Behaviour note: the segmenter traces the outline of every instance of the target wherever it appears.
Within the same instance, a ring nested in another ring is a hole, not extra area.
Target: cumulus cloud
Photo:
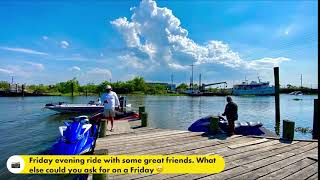
[[[10,51],[23,53],[37,55],[48,55],[47,53],[34,50],[30,49],[22,48],[18,48],[4,47],[0,47],[0,49]]]
[[[69,68],[69,71],[81,71],[81,68],[77,66],[73,66]]]
[[[43,64],[33,62],[27,61],[25,63],[30,65],[37,70],[42,71],[45,69]]]
[[[188,37],[188,31],[182,27],[179,19],[173,15],[172,11],[165,7],[158,7],[155,1],[151,0],[142,0],[138,7],[131,8],[132,14],[131,18],[121,17],[110,22],[112,25],[121,35],[129,52],[124,55],[119,56],[126,59],[132,59],[128,62],[135,68],[141,68],[143,65],[150,68],[156,66],[161,67],[165,67],[177,70],[183,70],[187,68],[190,63],[199,64],[220,64],[228,67],[237,69],[260,70],[271,68],[276,65],[289,59],[285,57],[268,58],[264,57],[260,59],[252,60],[243,60],[238,53],[232,50],[227,43],[217,40],[210,40],[203,44],[198,44]]]
[[[88,70],[87,73],[87,74],[92,75],[97,75],[110,78],[112,77],[112,74],[110,70],[101,68],[92,68]]]
[[[60,42],[61,49],[62,48],[68,48],[69,47],[69,43],[66,41],[64,40]]]

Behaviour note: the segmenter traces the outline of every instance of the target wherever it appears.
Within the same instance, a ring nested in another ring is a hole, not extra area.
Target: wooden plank
[[[126,144],[126,146],[137,145],[147,142],[151,141],[155,142],[160,141],[165,141],[173,139],[174,137],[181,138],[193,137],[197,137],[201,138],[201,135],[198,133],[174,133],[172,134],[160,136],[152,136],[141,138],[139,138],[135,140],[128,139],[127,141],[111,142],[106,139],[105,143],[106,142],[110,148],[123,147],[123,144]]]
[[[230,148],[228,147],[222,148],[215,151],[214,154],[223,154],[224,156],[225,157],[241,153],[245,152],[262,148],[278,144],[280,144],[280,142],[275,140],[270,140],[272,141],[267,141],[263,143],[257,144],[253,146],[248,146],[241,148],[240,148],[236,150],[230,150]]]
[[[249,171],[243,174],[236,177],[236,178],[251,179],[256,179],[260,177],[262,177],[266,175],[279,170],[287,167],[290,166],[290,165],[303,160],[309,154],[316,153],[318,152],[314,149],[309,150],[305,149],[306,151],[302,153],[297,155],[295,154],[292,156],[285,159],[279,161],[275,163],[268,165],[267,166],[252,170],[251,170],[249,170],[255,168],[251,165],[248,169]],[[315,148],[311,143],[309,146]],[[307,162],[315,162],[311,160]],[[257,166],[255,167],[259,167],[261,166]],[[275,177],[273,178],[277,178],[279,177]]]
[[[181,131],[166,131],[162,132],[159,132],[143,134],[137,134],[139,135],[133,134],[129,136],[124,136],[115,138],[111,138],[113,139],[107,137],[103,138],[99,138],[97,139],[97,143],[103,142],[107,142],[115,144],[122,144],[125,142],[132,141],[136,141],[148,139],[156,137],[170,136],[171,135],[185,133],[187,132]]]
[[[130,133],[134,131],[131,127],[128,121],[114,121],[113,130],[112,132],[108,130],[106,134],[108,135],[106,136],[109,136],[115,134]],[[111,123],[109,122],[107,126],[107,129],[111,129]]]
[[[295,162],[290,165],[287,166],[283,168],[266,175],[259,178],[260,180],[265,179],[272,179],[276,178],[278,179],[282,179],[288,176],[289,176],[294,173],[301,170],[302,169],[314,163],[314,161],[306,158],[302,159],[299,159],[301,160]]]
[[[215,139],[207,139],[204,141],[193,143],[188,143],[176,146],[173,146],[165,148],[160,148],[156,150],[144,151],[142,151],[134,154],[162,154],[167,155],[165,154],[179,153],[184,154],[184,152],[196,149],[213,146],[225,143],[224,141],[220,141]],[[248,139],[244,138],[242,138],[244,141],[248,141]],[[242,137],[238,137],[240,138]]]
[[[107,140],[103,142],[100,143],[97,149],[104,147],[108,147],[109,149],[114,148],[118,148],[125,145],[129,148],[131,146],[135,146],[135,143],[140,144],[142,143],[147,144],[154,141],[157,141],[157,138],[161,138],[163,142],[165,138],[166,139],[173,137],[174,134],[170,134],[172,135],[170,136],[162,136],[149,138],[137,140],[137,141],[132,140],[128,141],[116,142],[108,142]],[[186,133],[186,137],[188,137],[187,135],[191,135]],[[176,136],[177,134],[177,133],[175,134]],[[181,132],[180,134],[182,134]]]
[[[155,135],[175,132],[180,132],[182,131],[174,130],[162,130],[160,131],[156,129],[154,131],[150,131],[142,133],[133,133],[135,132],[126,134],[120,134],[116,136],[111,136],[103,138],[99,138],[99,140],[103,139],[108,138],[109,141],[117,141],[121,140],[124,141],[122,140],[134,139],[138,137],[147,137],[149,135]],[[126,137],[125,139],[123,138]]]
[[[112,148],[107,149],[111,152],[117,152],[112,154],[124,154],[137,152],[142,151],[157,149],[165,147],[173,146],[177,145],[186,144],[186,142],[190,143],[202,141],[206,141],[200,136],[191,136],[187,137],[181,136],[183,137],[176,137],[173,139],[172,139],[165,141],[162,139],[157,139],[154,141],[149,142],[147,146],[146,147],[146,142],[142,142],[138,144],[126,145],[126,146],[122,148],[118,146],[113,148]]]
[[[196,149],[188,150],[182,153],[180,152],[179,154],[187,154],[185,155],[194,154],[204,154],[211,150],[216,149],[223,147],[225,147],[232,143],[238,143],[244,141],[242,140],[249,141],[247,140],[252,140],[251,138],[247,138],[242,136],[234,136],[236,137],[229,139],[231,140],[225,141],[223,143],[213,146],[212,146],[201,148]],[[116,176],[120,176],[124,178],[124,179],[137,178],[150,177],[150,175],[114,175]],[[158,176],[163,176],[162,174],[158,175],[152,175],[153,178],[158,178]],[[171,174],[165,176],[167,178],[169,177],[176,176]],[[175,154],[177,154],[178,153],[172,152]]]
[[[311,176],[306,179],[308,180],[318,180],[318,172],[316,173]]]
[[[229,168],[226,168],[223,172],[219,174],[215,174],[203,179],[218,178],[216,179],[223,178],[228,178],[236,177],[249,171],[252,170],[260,168],[287,158],[294,156],[295,154],[294,152],[298,153],[302,153],[308,150],[315,148],[316,147],[311,145],[305,146],[301,146],[304,144],[300,144],[303,143],[303,142],[299,143],[296,143],[292,145],[288,146],[290,147],[289,151],[288,149],[282,150],[283,149],[287,147],[281,148],[280,149],[283,151],[272,151],[274,152],[267,155],[268,156],[265,155],[258,160],[256,161],[252,161],[244,159],[242,159],[242,164],[234,165],[231,161]]]
[[[133,149],[133,151],[145,151],[149,149],[155,149],[156,145],[160,145],[160,147],[169,146],[170,144],[174,146],[174,145],[190,143],[194,142],[207,141],[208,139],[199,135],[200,134],[194,133],[196,134],[190,133],[186,133],[188,134],[181,134],[175,135],[168,137],[159,137],[151,139],[148,139],[148,141],[143,141],[136,143],[125,143],[127,144],[124,148],[122,144],[119,146],[109,146],[110,152],[114,152],[114,150],[120,149],[120,151],[126,149],[131,150],[126,153],[131,153]],[[235,136],[234,138],[238,137],[242,137],[240,136]]]
[[[234,156],[225,157],[225,170],[222,172],[218,174],[209,175],[209,176],[205,174],[188,174],[174,178],[177,179],[183,178],[190,179],[202,178],[209,179],[213,178],[218,179],[225,179],[230,178],[234,176],[234,173],[237,174],[245,173],[247,168],[247,167],[240,166],[243,165],[247,164],[261,160],[266,163],[272,163],[272,160],[275,161],[279,160],[277,159],[269,159],[276,155],[283,153],[286,154],[288,150],[294,150],[302,147],[300,146],[305,144],[303,142],[302,144],[295,142],[297,143],[291,144],[284,144],[282,143],[274,146],[270,149],[269,147],[265,147],[263,152],[261,149],[254,150],[243,153],[237,154]],[[238,161],[235,164],[234,161]],[[279,150],[281,151],[276,151]]]
[[[229,148],[234,149],[246,146],[248,146],[252,145],[257,144],[268,141],[268,139],[263,138],[258,140],[257,140],[244,143],[232,145],[228,146]]]
[[[313,160],[314,163],[298,171],[293,174],[290,174],[292,175],[286,177],[285,179],[284,177],[284,180],[295,179],[304,179],[309,176],[318,172],[318,162],[314,161]],[[311,159],[306,159],[306,161],[309,160],[307,161],[312,161]]]
[[[244,137],[241,137],[237,138],[231,139],[223,143],[213,146],[206,147],[200,148],[195,149],[182,152],[179,152],[179,154],[184,154],[188,155],[193,154],[206,154],[209,152],[215,150],[213,149],[217,149],[228,146],[229,144],[240,143],[244,140],[245,141],[255,140],[255,139]],[[123,179],[143,178],[149,178],[162,179],[162,175],[163,176],[166,178],[177,176],[176,174],[165,175],[165,176],[162,174],[158,174],[160,175],[151,175],[153,176],[147,175],[123,175]],[[176,154],[178,153],[173,153]]]

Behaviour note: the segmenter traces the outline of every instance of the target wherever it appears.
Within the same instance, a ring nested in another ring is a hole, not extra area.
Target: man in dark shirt
[[[229,96],[227,96],[227,102],[228,102],[225,108],[225,110],[223,114],[221,115],[226,116],[226,117],[228,121],[229,129],[229,135],[233,135],[234,133],[235,126],[234,125],[234,121],[238,119],[238,115],[237,110],[238,112],[238,107],[236,103],[233,102],[231,97]]]

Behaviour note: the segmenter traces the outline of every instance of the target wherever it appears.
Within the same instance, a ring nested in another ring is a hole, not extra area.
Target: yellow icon
[[[163,171],[163,167],[162,166],[158,166],[156,170],[157,170],[158,173],[161,173]]]

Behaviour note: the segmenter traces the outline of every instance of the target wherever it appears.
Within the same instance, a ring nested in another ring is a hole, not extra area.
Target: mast
[[[171,85],[170,90],[174,89],[173,88],[173,72],[171,75]]]
[[[302,88],[302,75],[301,73],[300,82],[301,87],[300,85],[301,90]]]
[[[200,91],[201,89],[201,72],[199,75],[199,87],[198,87]]]
[[[191,80],[190,85],[193,90],[193,68],[195,65],[193,64],[189,66],[191,66],[192,68],[192,72],[191,79],[190,82]]]

